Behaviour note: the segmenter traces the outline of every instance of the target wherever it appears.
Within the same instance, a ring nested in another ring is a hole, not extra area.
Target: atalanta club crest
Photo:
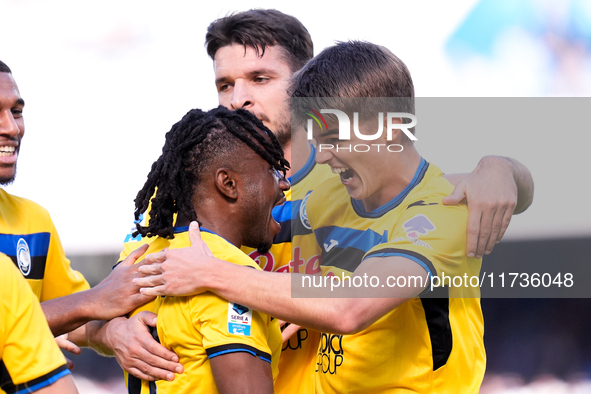
[[[31,270],[31,258],[28,244],[26,242],[23,238],[19,238],[17,245],[17,252],[16,254],[17,258],[18,266],[20,270],[24,276],[28,276]]]
[[[308,196],[309,198],[311,192],[308,192],[308,193],[302,201],[301,205],[300,206],[300,218],[301,222],[306,229],[310,230],[311,228],[310,222],[309,222],[307,214],[307,204]]]

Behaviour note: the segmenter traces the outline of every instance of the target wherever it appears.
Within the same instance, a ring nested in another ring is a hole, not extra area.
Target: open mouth
[[[352,169],[344,167],[332,167],[332,172],[339,175],[341,179],[341,181],[345,183],[351,180],[353,177],[355,173]]]
[[[286,202],[286,198],[283,192],[274,205],[272,209],[278,206],[284,205],[283,204]],[[280,223],[275,220],[272,213],[271,214],[271,218],[272,222],[276,225],[277,229],[277,233],[280,231],[281,227]]]

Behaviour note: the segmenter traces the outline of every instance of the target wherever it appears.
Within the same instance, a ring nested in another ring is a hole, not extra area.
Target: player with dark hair
[[[303,25],[294,18],[275,10],[249,10],[218,19],[210,25],[206,39],[207,52],[214,62],[215,81],[220,105],[233,109],[243,108],[251,111],[279,137],[287,157],[292,165],[290,174],[292,185],[297,185],[293,196],[287,195],[293,206],[300,206],[306,190],[313,190],[322,178],[316,172],[330,172],[329,167],[314,165],[316,150],[307,140],[305,132],[290,131],[287,89],[290,78],[300,64],[312,57],[313,49],[309,34]],[[511,159],[496,157],[487,157],[482,159],[475,171],[468,175],[449,175],[448,179],[459,187],[443,202],[454,204],[466,197],[470,200],[469,235],[467,251],[470,255],[488,253],[503,234],[513,212],[523,211],[531,202],[533,188],[526,168]],[[126,351],[116,351],[116,356],[123,367],[142,377],[172,378],[174,356],[153,344],[144,327],[134,330],[122,319],[115,319],[103,334],[106,341]],[[276,238],[270,253],[262,255],[254,251],[250,253],[266,271],[317,273],[319,258],[312,253],[303,255],[308,248],[297,248],[310,240],[306,235],[295,243],[293,259],[290,246],[292,239],[300,235],[290,233],[291,208],[289,203],[275,211],[277,220],[282,222],[282,231]],[[293,342],[286,343],[281,363],[299,364],[311,358],[304,348],[306,341],[313,342],[313,334],[301,332]],[[296,391],[306,380],[301,373],[294,373],[282,366],[276,390]],[[122,257],[139,244],[129,234]],[[138,342],[115,332],[139,332],[140,348],[134,345]],[[287,377],[289,383],[283,384],[282,377]],[[292,155],[303,160],[291,160]],[[292,355],[296,361],[292,362],[288,360]]]
[[[316,162],[327,164],[340,175],[327,180],[312,192],[304,209],[304,215],[323,249],[322,254],[323,274],[349,278],[378,277],[382,286],[351,287],[332,292],[331,288],[311,287],[298,294],[308,298],[292,298],[292,283],[303,283],[301,275],[284,276],[259,271],[252,273],[204,255],[197,233],[190,236],[194,245],[182,254],[170,251],[147,257],[158,264],[142,267],[142,272],[168,275],[168,281],[163,283],[163,275],[136,280],[140,284],[158,285],[147,294],[192,294],[207,289],[228,299],[323,332],[318,352],[315,390],[319,393],[379,393],[404,389],[415,392],[477,392],[484,374],[483,324],[477,288],[437,289],[435,294],[420,294],[429,288],[428,278],[447,276],[478,276],[481,261],[465,255],[466,226],[468,213],[466,205],[444,206],[442,200],[453,188],[438,168],[422,159],[412,144],[403,141],[403,131],[394,129],[392,143],[404,144],[404,150],[394,154],[383,150],[369,156],[344,149],[318,151]],[[319,101],[331,108],[347,111],[352,108],[344,97],[351,91],[363,90],[369,98],[379,95],[384,87],[373,84],[376,78],[389,85],[388,89],[413,100],[414,88],[406,66],[385,48],[361,41],[338,44],[325,50],[298,72],[294,79],[293,96],[311,98],[305,105]],[[318,144],[338,144],[338,122],[327,116],[328,128],[313,131]],[[375,119],[359,115],[359,128],[364,135],[377,127],[372,99],[361,101],[362,108],[369,108]],[[386,288],[387,278],[415,278],[414,284]],[[358,137],[352,136],[347,143],[364,142]],[[374,143],[388,143],[385,134]],[[165,286],[176,279],[175,287]],[[245,283],[261,284],[246,288]],[[418,221],[424,228],[416,229]],[[181,281],[179,271],[186,275]]]
[[[313,56],[313,43],[307,30],[297,18],[273,9],[254,9],[248,11],[232,14],[214,21],[207,29],[205,44],[208,54],[213,60],[221,48],[237,44],[246,48],[252,48],[258,57],[262,58],[267,47],[279,47],[286,62],[293,73],[302,68]]]
[[[124,263],[95,288],[88,290],[89,285],[81,274],[71,268],[70,261],[66,258],[56,230],[48,213],[44,208],[29,200],[12,195],[0,188],[0,252],[9,256],[21,272],[42,304],[43,310],[54,335],[60,335],[68,332],[91,320],[98,319],[110,319],[127,312],[151,299],[138,293],[137,288],[130,284],[131,279],[137,272],[137,266],[130,267],[144,249],[138,250]],[[0,184],[7,185],[15,179],[17,161],[25,131],[23,113],[25,103],[21,96],[10,69],[6,64],[0,61]]]
[[[258,248],[264,253],[271,245],[273,237],[281,228],[272,216],[272,208],[285,201],[283,191],[289,190],[289,184],[284,175],[289,166],[276,137],[252,114],[243,110],[233,111],[220,107],[206,113],[195,109],[186,114],[167,134],[161,156],[153,165],[145,184],[136,197],[136,218],[151,204],[149,223],[145,226],[137,224],[137,231],[145,237],[151,237],[149,251],[157,252],[165,248],[183,248],[190,245],[187,232],[189,222],[199,220],[204,230],[204,240],[216,256],[232,263],[260,270],[256,263],[239,249],[242,244]],[[156,385],[159,393],[235,393],[244,392],[273,393],[273,378],[276,374],[281,342],[281,335],[277,320],[237,304],[229,303],[210,292],[192,297],[159,297],[153,307],[158,316],[157,332],[161,343],[178,355],[186,371],[172,382],[158,381]],[[128,376],[128,393],[140,393],[143,389],[152,392],[153,382],[140,382],[136,377]]]

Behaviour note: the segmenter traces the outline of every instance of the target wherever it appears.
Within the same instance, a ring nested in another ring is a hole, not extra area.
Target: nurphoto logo
[[[353,132],[358,139],[364,141],[374,141],[378,139],[383,135],[384,129],[384,117],[386,117],[386,137],[387,141],[392,141],[393,137],[393,130],[400,130],[412,141],[417,141],[417,138],[408,130],[416,125],[417,119],[415,115],[404,112],[380,112],[377,114],[378,120],[378,130],[373,134],[362,134],[359,129],[359,112],[353,112]],[[339,141],[346,141],[351,140],[351,122],[349,117],[345,112],[335,109],[321,109],[317,111],[311,108],[305,107],[305,114],[311,117],[307,122],[307,136],[308,140],[313,140],[313,131],[314,121],[317,123],[321,131],[328,130],[328,125],[322,114],[332,114],[336,116],[338,120],[339,134]],[[318,151],[331,149],[352,151],[359,152],[368,152],[375,149],[379,152],[381,148],[390,152],[402,152],[403,146],[399,144],[360,144],[348,145],[318,144]],[[396,123],[392,121],[395,119],[410,119],[410,123]]]

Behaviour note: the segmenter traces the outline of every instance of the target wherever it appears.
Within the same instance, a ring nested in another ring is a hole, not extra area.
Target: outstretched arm
[[[74,330],[91,320],[108,320],[125,314],[154,298],[139,293],[138,288],[132,284],[132,279],[138,276],[138,265],[134,265],[135,261],[147,250],[147,244],[133,252],[120,264],[98,285],[91,289],[59,298],[43,302],[41,305],[53,334],[57,336]]]
[[[192,222],[189,230],[192,246],[187,248],[164,251],[145,257],[154,264],[142,266],[141,271],[152,276],[133,280],[137,285],[149,287],[140,290],[147,295],[179,295],[196,294],[203,291],[211,291],[228,300],[236,302],[280,319],[320,331],[347,334],[359,331],[367,327],[387,312],[420,293],[426,285],[427,273],[422,267],[408,259],[401,257],[368,258],[354,272],[355,276],[367,277],[378,276],[383,284],[389,276],[422,277],[422,287],[379,287],[370,289],[366,287],[332,288],[329,281],[327,287],[301,286],[310,275],[274,273],[236,265],[215,258],[200,237],[197,224]]]
[[[453,193],[444,199],[443,203],[447,205],[455,205],[465,199],[468,203],[469,213],[467,233],[467,254],[471,257],[481,258],[483,254],[489,254],[496,243],[500,242],[510,222],[512,215],[525,211],[531,204],[533,200],[534,183],[530,172],[525,166],[516,160],[509,158],[497,156],[484,156],[476,167],[470,174],[452,174],[444,176],[455,186]]]

